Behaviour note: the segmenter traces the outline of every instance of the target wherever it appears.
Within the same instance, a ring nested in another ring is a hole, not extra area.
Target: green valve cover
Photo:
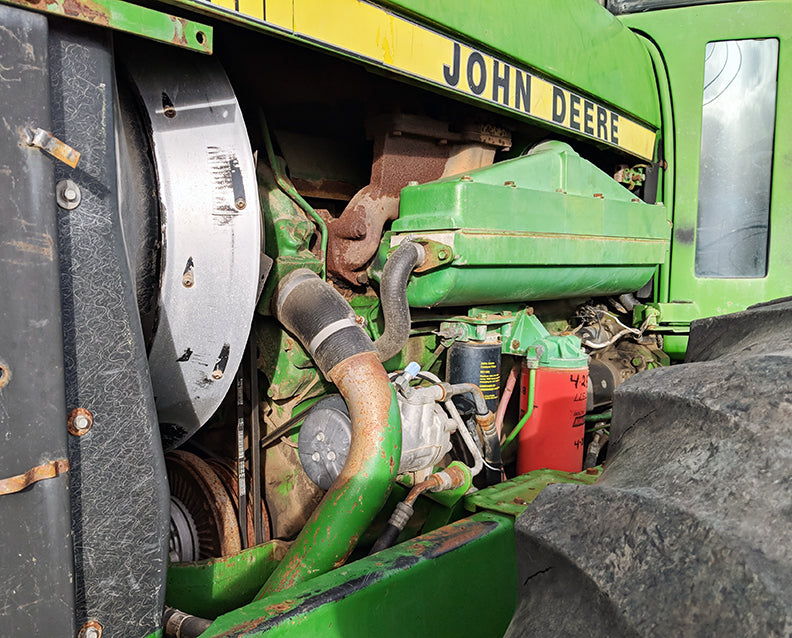
[[[664,205],[648,205],[576,153],[565,143],[550,141],[533,148],[530,154],[462,175],[402,189],[399,215],[380,245],[378,260],[382,265],[390,250],[408,236],[425,241],[435,259],[433,269],[414,274],[407,289],[410,306],[421,307],[531,301],[628,292],[641,288],[665,260],[671,232]]]

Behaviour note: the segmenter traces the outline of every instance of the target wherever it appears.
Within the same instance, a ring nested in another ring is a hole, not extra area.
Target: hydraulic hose
[[[298,269],[286,276],[279,285],[274,298],[274,313],[284,326],[304,344],[324,375],[337,386],[350,411],[352,434],[350,448],[344,467],[284,557],[256,596],[260,599],[326,572],[344,563],[359,538],[384,504],[397,473],[401,456],[401,423],[395,392],[369,338],[355,321],[352,309],[336,290],[306,269]]]
[[[383,310],[385,325],[384,332],[374,343],[380,361],[387,361],[403,349],[408,340],[411,323],[410,311],[407,299],[406,289],[412,270],[425,260],[425,251],[422,245],[409,241],[403,241],[396,250],[386,261],[380,283],[380,300]]]
[[[495,416],[488,408],[483,394],[477,385],[470,383],[461,383],[451,385],[451,395],[469,394],[473,397],[476,408],[476,421],[482,432],[483,453],[488,486],[501,483],[503,466],[498,431],[495,425]]]

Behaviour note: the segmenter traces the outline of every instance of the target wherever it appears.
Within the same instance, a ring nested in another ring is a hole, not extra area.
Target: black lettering
[[[483,56],[479,53],[475,51],[470,54],[467,63],[467,76],[468,84],[472,92],[476,95],[481,95],[486,87],[487,76],[486,65]],[[474,67],[479,66],[479,81],[477,84],[474,80]]]
[[[503,76],[499,76],[499,68],[500,64],[498,60],[494,60],[493,75],[492,99],[497,102],[501,101],[505,106],[509,106],[510,71],[511,67],[507,64],[504,63],[504,69]],[[498,94],[500,88],[502,91],[503,99],[499,100]]]
[[[516,85],[515,106],[518,110],[522,108],[526,113],[530,113],[531,80],[531,76],[525,74],[519,70],[515,70],[516,79]],[[525,105],[521,106],[521,101]]]
[[[593,122],[593,110],[594,106],[592,102],[584,99],[584,132],[589,135],[594,135]]]
[[[553,114],[552,118],[554,122],[563,124],[566,116],[566,105],[564,92],[559,87],[553,87]]]
[[[580,122],[579,118],[580,114],[580,97],[574,94],[570,94],[570,127],[575,130],[580,131]]]
[[[610,140],[612,144],[619,144],[618,135],[618,126],[619,120],[617,114],[612,112],[610,119]]]
[[[601,106],[597,105],[597,132],[596,137],[608,142],[607,114],[607,111]]]
[[[460,44],[454,42],[453,57],[452,68],[447,65],[443,65],[443,73],[446,83],[453,87],[454,87],[458,84],[460,77]]]

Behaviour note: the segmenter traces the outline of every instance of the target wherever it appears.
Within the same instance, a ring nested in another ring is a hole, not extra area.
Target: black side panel
[[[792,344],[792,302],[787,301],[692,324],[689,354],[697,360],[682,365],[641,373],[619,387],[615,396],[610,455],[600,480],[592,487],[554,485],[544,491],[516,523],[518,552],[522,573],[521,602],[507,636],[676,636],[695,637],[726,636],[787,637],[792,635]]]
[[[109,32],[71,23],[58,23],[49,40],[54,134],[84,154],[76,170],[60,163],[55,171],[58,179],[70,178],[81,188],[82,200],[76,210],[60,212],[59,223],[67,410],[83,407],[93,414],[93,427],[86,436],[70,438],[71,483],[78,626],[87,620],[99,621],[108,636],[143,637],[160,627],[164,591],[169,511],[168,490],[155,409],[134,287],[125,254],[117,200],[114,133],[114,74]]]
[[[47,58],[47,20],[42,16],[0,4],[0,369],[0,480],[20,474],[33,467],[67,457],[67,437],[63,379],[62,336],[53,169],[53,160],[38,150],[22,143],[22,130],[26,125],[50,130]],[[67,474],[38,482],[15,494],[0,495],[0,636],[37,636],[70,637],[74,635],[71,539]]]

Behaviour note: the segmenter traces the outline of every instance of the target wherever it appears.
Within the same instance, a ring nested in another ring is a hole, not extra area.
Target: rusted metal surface
[[[239,508],[239,495],[237,471],[233,460],[222,458],[213,458],[205,461],[215,472],[225,487],[236,512]],[[248,492],[251,496],[246,504],[247,516],[246,521],[247,547],[256,545],[254,521],[254,502],[252,497],[252,491],[248,484]],[[264,502],[259,499],[260,507],[260,514],[262,521],[262,542],[267,541],[271,538],[269,517]]]
[[[10,367],[4,362],[0,359],[0,390],[6,386],[11,379],[12,375]]]
[[[69,470],[69,464],[67,459],[60,459],[34,467],[24,473],[4,479],[0,480],[0,495],[12,494],[20,491],[34,483],[46,479],[52,478]]]
[[[64,142],[60,140],[44,129],[32,127],[25,127],[22,133],[23,139],[28,146],[39,148],[60,161],[66,164],[72,168],[76,168],[82,154]]]
[[[196,525],[199,541],[200,558],[228,556],[241,550],[240,533],[236,518],[236,514],[232,501],[221,480],[211,466],[195,455],[181,450],[176,450],[166,455],[171,494],[183,502],[192,516]]]
[[[73,435],[78,436],[82,436],[88,433],[92,427],[93,423],[93,416],[90,411],[81,407],[79,407],[72,410],[68,416],[67,427],[69,432]]]
[[[278,567],[258,594],[259,599],[325,572],[344,563],[354,547],[360,534],[366,529],[384,503],[396,474],[401,453],[401,435],[399,414],[393,389],[376,353],[364,352],[347,358],[335,366],[328,374],[348,404],[352,425],[352,438],[347,459],[340,473]]]
[[[1,0],[6,3],[26,8],[138,35],[153,40],[208,54],[212,53],[213,43],[213,31],[212,27],[118,0]]]
[[[510,145],[510,135],[499,128],[500,136],[494,134],[494,128],[485,126],[469,127],[460,133],[450,131],[449,124],[421,116],[396,115],[372,120],[369,124],[369,131],[374,140],[374,155],[370,183],[356,194],[339,217],[328,223],[328,236],[327,266],[329,272],[354,285],[366,283],[365,268],[373,256],[381,237],[384,225],[398,217],[400,190],[412,182],[422,183],[492,164],[496,148]]]

